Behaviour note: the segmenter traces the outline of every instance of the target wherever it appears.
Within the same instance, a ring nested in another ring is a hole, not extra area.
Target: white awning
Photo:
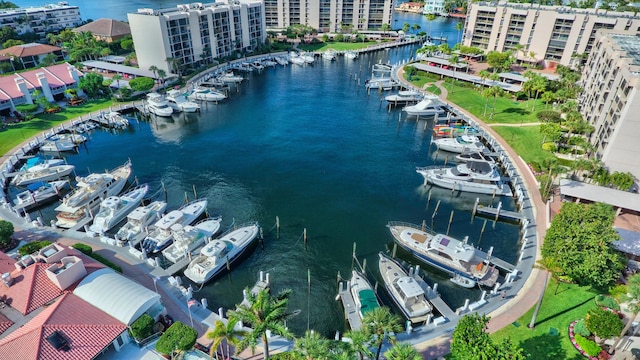
[[[593,202],[600,202],[619,208],[636,211],[640,211],[640,194],[618,190],[614,189],[566,179],[561,179],[560,184],[560,189],[561,195],[581,199]]]

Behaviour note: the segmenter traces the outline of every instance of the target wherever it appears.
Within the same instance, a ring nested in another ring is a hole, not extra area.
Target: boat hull
[[[494,185],[462,180],[457,180],[446,176],[446,173],[437,171],[440,169],[433,169],[431,170],[426,170],[419,172],[426,180],[429,183],[439,187],[456,191],[467,192],[481,194],[503,196],[512,196],[512,192],[507,183],[501,183]]]

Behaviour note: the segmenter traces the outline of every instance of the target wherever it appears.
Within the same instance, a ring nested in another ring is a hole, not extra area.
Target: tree
[[[459,43],[462,44],[462,37],[461,32],[464,28],[464,23],[463,21],[459,21],[456,25],[455,28],[458,32]]]
[[[631,326],[634,320],[640,312],[640,273],[638,273],[633,275],[627,279],[626,292],[621,299],[626,303],[627,310],[634,314],[627,321],[624,327],[621,332],[619,337],[614,344],[610,349],[614,352],[620,342],[624,337]]]
[[[490,319],[487,315],[481,315],[474,313],[461,318],[454,330],[451,345],[451,353],[455,358],[460,359],[472,360],[499,359],[524,360],[526,357],[521,349],[515,346],[508,338],[497,344],[492,340],[487,332],[487,324]]]
[[[103,76],[95,73],[86,73],[80,80],[78,86],[81,89],[91,98],[97,97],[100,93],[103,87],[104,80]]]
[[[556,123],[544,123],[540,125],[539,131],[543,136],[543,143],[548,140],[552,142],[557,143],[562,137],[562,129],[560,125]]]
[[[291,293],[291,289],[286,289],[272,297],[267,290],[262,290],[255,294],[248,294],[247,304],[242,304],[234,311],[230,311],[230,316],[239,320],[251,326],[252,331],[246,335],[238,345],[238,349],[244,349],[250,346],[253,352],[257,344],[257,340],[261,339],[264,345],[264,358],[269,359],[269,348],[267,335],[267,331],[280,335],[286,338],[292,338],[293,334],[284,326],[284,321],[295,315],[287,312],[287,307]]]
[[[165,70],[161,69],[157,69],[159,70],[157,71],[159,79],[162,85],[164,85],[165,80],[166,76],[167,75]]]
[[[178,321],[171,325],[159,339],[155,346],[156,350],[161,353],[166,355],[170,355],[177,351],[185,351],[191,349],[197,340],[198,334],[196,330]]]
[[[144,92],[148,91],[148,90],[152,89],[156,82],[152,79],[147,77],[138,77],[129,81],[129,87],[135,91]]]
[[[157,78],[157,75],[158,67],[154,65],[153,65],[149,67],[149,71],[152,71],[154,75],[154,78]]]
[[[229,359],[232,357],[231,350],[231,345],[236,346],[239,342],[241,337],[246,336],[247,332],[243,330],[237,330],[236,327],[239,321],[237,318],[229,318],[226,325],[219,319],[215,322],[213,331],[207,333],[206,336],[208,339],[213,340],[210,350],[210,355],[213,357],[216,350],[221,347],[223,340],[226,344],[226,357],[224,351],[220,351],[225,359]]]
[[[373,345],[377,348],[375,356],[375,359],[378,360],[380,355],[381,349],[384,342],[387,338],[391,343],[395,342],[395,336],[394,334],[403,330],[399,317],[391,313],[388,307],[379,307],[367,312],[362,319],[363,331],[366,335],[373,337]]]
[[[351,340],[351,347],[358,355],[359,360],[363,360],[365,356],[370,357],[374,354],[369,350],[370,337],[361,330],[348,330],[343,336]]]
[[[493,72],[500,71],[508,71],[513,63],[513,58],[509,52],[505,52],[491,51],[486,56],[488,65],[495,70]]]
[[[493,96],[494,100],[493,106],[490,113],[489,118],[493,118],[494,115],[497,102],[497,98],[504,95],[505,91],[503,88],[497,85],[495,85],[490,88],[491,92],[491,96]]]
[[[615,213],[612,207],[606,204],[598,203],[587,205],[571,202],[564,203],[559,214],[555,216],[547,233],[541,249],[543,259],[557,265],[562,275],[566,275],[569,279],[582,285],[588,285],[598,288],[605,288],[615,282],[624,266],[623,258],[610,246],[613,241],[617,240],[621,237],[612,226]]]
[[[319,334],[314,331],[306,331],[304,337],[295,340],[294,347],[295,351],[301,355],[307,360],[320,359],[326,359],[330,348],[328,340],[324,338]]]
[[[390,29],[391,31],[391,26],[389,24],[385,23],[381,25],[381,30],[383,31],[385,36],[386,36],[387,33]]]
[[[478,76],[482,79],[483,85],[484,86],[486,86],[486,80],[490,77],[490,73],[487,70],[483,69],[484,70],[479,71]],[[486,107],[485,108],[486,110]]]
[[[418,32],[416,31],[420,30],[421,26],[419,24],[415,23],[412,26],[412,30],[414,30],[414,32]]]
[[[590,309],[585,319],[587,329],[601,339],[604,340],[620,334],[625,325],[616,313],[599,307]]]
[[[411,26],[408,22],[405,22],[403,25],[402,31],[406,34],[409,30]]]
[[[44,67],[46,67],[50,66],[54,64],[57,58],[56,54],[50,53],[46,55],[45,55],[40,62],[40,65]]]
[[[9,48],[13,46],[19,45],[23,45],[24,43],[24,41],[17,39],[9,39],[2,43],[2,47],[5,49]]]
[[[11,244],[11,238],[14,233],[14,227],[12,223],[8,221],[2,220],[0,220],[0,249],[4,249]]]
[[[134,43],[132,39],[123,39],[120,43],[120,47],[124,50],[129,51],[134,50]]]
[[[385,351],[384,357],[389,360],[421,360],[422,356],[408,343],[397,343],[390,348],[386,353]]]
[[[18,34],[16,30],[9,26],[4,26],[0,27],[0,43],[4,44],[7,41],[11,39],[18,39]]]
[[[521,44],[519,43],[514,45],[514,49],[516,52],[516,59],[517,57],[517,56],[521,51],[523,54],[524,57],[524,46]],[[520,65],[522,63],[521,59],[520,61]]]

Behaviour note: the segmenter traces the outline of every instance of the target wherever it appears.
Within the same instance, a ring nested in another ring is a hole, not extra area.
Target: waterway
[[[364,82],[370,75],[371,65],[380,61],[393,63],[411,56],[417,47],[406,47],[398,50],[380,51],[362,56],[353,62],[340,57],[335,63],[318,59],[315,65],[271,68],[249,77],[227,101],[219,105],[203,104],[202,114],[191,114],[136,122],[125,132],[96,131],[79,153],[66,156],[68,162],[74,164],[80,176],[118,166],[130,158],[133,164],[133,175],[141,183],[148,183],[154,191],[166,186],[170,210],[179,207],[186,195],[192,199],[194,187],[198,196],[208,198],[210,215],[223,215],[225,225],[258,220],[264,229],[265,243],[228,275],[207,285],[195,294],[196,298],[206,297],[212,309],[231,308],[240,301],[242,289],[255,282],[259,271],[270,272],[274,290],[293,288],[290,308],[302,310],[288,325],[299,334],[309,327],[329,336],[345,328],[341,305],[335,301],[338,271],[347,279],[350,274],[353,244],[360,261],[367,260],[367,273],[373,282],[377,277],[377,252],[391,249],[393,239],[385,226],[388,221],[425,222],[439,232],[447,232],[451,216],[450,235],[460,238],[469,235],[469,241],[486,250],[493,245],[495,255],[514,264],[518,258],[518,226],[498,222],[494,228],[489,220],[481,236],[484,220],[477,218],[471,224],[471,211],[476,195],[455,193],[437,188],[425,188],[414,167],[445,163],[442,156],[434,160],[429,121],[407,119],[397,110],[388,111],[379,93],[366,93]],[[454,307],[463,305],[465,298],[478,299],[480,292],[458,288],[449,283],[447,275],[427,269],[428,283],[438,282],[444,299]],[[53,205],[42,211],[46,222],[53,218]],[[280,237],[274,230],[276,215],[281,221]],[[513,200],[504,197],[505,209],[513,209]],[[492,203],[491,196],[480,198],[483,204]],[[305,245],[302,235],[305,228],[309,238]]]

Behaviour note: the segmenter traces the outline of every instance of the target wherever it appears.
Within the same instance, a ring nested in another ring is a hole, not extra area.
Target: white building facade
[[[445,0],[426,0],[423,10],[423,14],[432,14],[437,15],[444,14],[446,13],[444,9],[445,4]]]
[[[640,180],[640,147],[638,141],[640,134],[640,35],[632,31],[623,32],[608,30],[601,30],[597,34],[593,50],[583,70],[581,84],[584,90],[580,98],[580,110],[583,116],[595,129],[590,140],[595,149],[596,155],[609,168],[610,172],[629,172]]]
[[[73,28],[81,24],[80,12],[78,6],[71,6],[64,2],[60,2],[56,4],[50,4],[37,7],[20,8],[12,9],[4,9],[0,10],[0,26],[8,26],[15,29],[19,35],[29,32],[33,32],[43,37],[49,32],[59,31],[68,28]]]
[[[229,56],[240,51],[251,51],[266,41],[265,15],[263,2],[258,0],[232,0],[206,4],[194,3],[161,10],[141,9],[136,13],[127,14],[140,68],[147,69],[153,65],[170,73],[174,73],[174,66],[166,59],[173,59],[180,66],[193,67],[210,62],[214,59]]]
[[[489,51],[512,51],[518,59],[534,62],[546,61],[547,65],[560,64],[571,67],[581,61],[574,55],[581,54],[588,54],[592,51],[597,30],[602,29],[612,29],[624,31],[640,32],[640,17],[630,12],[620,12],[552,6],[543,6],[536,4],[512,3],[489,3],[478,2],[469,4],[463,42],[464,45],[477,47]],[[518,44],[522,46],[522,51],[516,51]]]
[[[291,25],[298,24],[309,26],[321,32],[339,32],[344,28],[361,31],[368,30],[381,30],[384,24],[391,25],[393,10],[393,0],[300,0],[264,0],[266,17],[266,25],[268,29],[281,30]]]

